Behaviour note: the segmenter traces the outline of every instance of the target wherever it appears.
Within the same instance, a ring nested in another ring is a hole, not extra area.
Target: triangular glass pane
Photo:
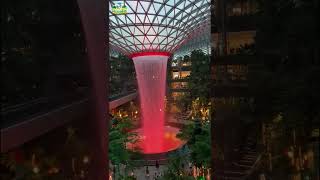
[[[155,15],[151,15],[149,14],[147,15],[150,21],[150,23],[155,22],[152,20],[154,20],[156,16]]]
[[[165,16],[166,13],[162,8],[159,13],[160,16]],[[161,21],[160,20],[160,22],[161,22]]]
[[[185,7],[189,5],[191,2],[188,0],[186,0]]]
[[[156,35],[156,33],[153,26],[152,28],[151,26],[151,28],[148,33],[148,35]]]
[[[114,3],[111,1],[109,1],[109,9],[112,9],[112,7]]]
[[[162,36],[166,36],[167,34],[166,30],[164,30],[160,32],[161,37]]]
[[[153,43],[156,37],[157,36],[147,36],[147,37],[151,44],[152,43]]]
[[[143,34],[144,30],[143,32],[143,26],[137,26],[135,29],[135,35],[143,35],[144,33]]]
[[[122,38],[117,34],[113,34],[113,37],[116,39]]]
[[[158,49],[158,45],[153,44],[152,46],[151,44],[151,49],[156,50]]]
[[[122,30],[122,34],[124,37],[129,36],[130,36],[130,32],[129,34],[128,31],[124,29]]]
[[[154,5],[155,4],[152,4],[148,12],[148,14],[155,14],[156,12]]]
[[[140,1],[141,4],[145,11],[147,12],[150,4],[150,2],[142,1]]]
[[[160,7],[161,9],[162,4],[158,3],[155,3],[153,4],[156,12],[159,11]]]
[[[163,42],[165,38],[166,37],[160,36],[158,36],[159,42],[159,43],[163,43]]]
[[[198,7],[200,7],[202,3],[202,1],[198,1],[200,2],[197,2],[195,6]]]
[[[177,33],[175,30],[174,32],[172,32],[171,36],[174,37],[176,37]]]
[[[131,36],[127,37],[126,36],[127,41],[128,41],[132,44],[134,44],[133,41],[134,38]]]
[[[151,22],[148,16],[148,14],[145,19],[145,22],[143,23],[150,24],[151,24]]]
[[[137,11],[135,12],[140,13],[145,13],[144,9],[143,9],[141,4],[139,3],[138,4]],[[137,1],[139,2],[141,1]]]
[[[184,8],[185,1],[181,1],[183,2],[181,3],[177,6],[178,9],[183,10]]]
[[[126,3],[129,7],[127,8],[130,9],[130,8],[134,11],[132,12],[136,12],[136,9],[138,1],[126,1]]]
[[[165,46],[166,45],[160,44],[160,49],[162,50]]]
[[[143,48],[144,47],[140,44],[138,45],[137,46],[138,50],[142,50]]]
[[[151,26],[144,26],[144,30],[145,34],[148,34],[149,29],[150,31]]]
[[[139,20],[140,20],[141,23],[144,23],[145,15],[146,14],[139,14],[137,15]]]
[[[124,39],[122,38],[121,38],[117,40],[123,44],[126,44]]]
[[[156,23],[161,24],[162,23],[163,17],[164,16],[157,16],[157,18],[158,22]]]
[[[135,21],[135,15],[132,14],[128,14],[127,17],[128,18],[130,23],[134,23]]]
[[[136,36],[136,39],[139,41],[137,42],[143,43],[144,37],[146,36]]]
[[[116,20],[115,16],[110,16],[109,20],[110,18],[110,21],[115,22],[116,22]]]
[[[173,18],[174,16],[174,11],[173,10],[169,13],[168,17]]]
[[[174,0],[168,0],[167,5],[174,6],[175,3]]]

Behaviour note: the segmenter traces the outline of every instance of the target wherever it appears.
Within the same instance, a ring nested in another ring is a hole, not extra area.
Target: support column
[[[109,58],[108,43],[109,39],[107,25],[109,24],[108,15],[108,1],[98,0],[77,0],[80,11],[81,19],[86,42],[87,52],[88,66],[90,74],[91,84],[91,90],[92,90],[90,99],[92,103],[92,115],[87,124],[90,131],[90,148],[92,157],[89,178],[91,180],[106,180],[109,178],[108,143],[108,93],[108,56]]]
[[[216,1],[217,7],[217,11],[216,15],[217,17],[218,35],[218,52],[220,56],[222,55],[226,55],[227,53],[227,43],[228,45],[227,36],[226,22],[227,14],[226,9],[227,4],[227,0],[218,0]]]

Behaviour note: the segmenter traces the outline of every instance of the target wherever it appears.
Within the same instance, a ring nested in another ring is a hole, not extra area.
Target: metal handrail
[[[67,104],[70,103],[83,99],[87,99],[87,96],[83,95],[81,96],[73,97],[69,99],[69,98],[57,98],[40,98],[37,100],[13,106],[8,107],[4,109],[2,107],[1,111],[1,115],[3,119],[2,123],[1,124],[1,129],[9,124],[20,122],[21,122],[20,118],[22,117],[25,118],[23,119],[32,117],[51,111]],[[129,94],[131,94],[136,91],[129,91],[131,92],[122,93],[108,99],[108,101],[112,101],[116,99],[120,98]]]
[[[13,105],[3,106],[1,108],[1,112],[5,113],[9,111],[14,111],[16,109],[27,106],[28,105],[34,104],[37,103],[45,101],[43,100],[48,100],[48,98],[46,97],[42,97],[40,98],[35,99],[31,100],[30,100],[26,102]]]
[[[185,153],[181,153],[175,154],[176,153],[180,151],[180,150],[185,148],[187,145],[185,144],[180,147],[174,150],[162,153],[159,153],[159,156],[162,155],[164,156],[164,158],[154,159],[147,159],[131,160],[131,161],[137,164],[142,164],[143,166],[150,165],[147,163],[152,162],[154,162],[154,164],[157,160],[159,164],[163,164],[164,162],[164,164],[169,160],[171,155],[175,155],[176,158],[176,155],[185,156],[191,155],[189,151]]]
[[[243,177],[243,179],[247,179],[254,171],[260,161],[262,156],[261,155],[260,153],[255,162],[251,167],[246,176]]]

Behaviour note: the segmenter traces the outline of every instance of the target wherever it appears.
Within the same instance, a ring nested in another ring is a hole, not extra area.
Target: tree
[[[187,144],[191,151],[191,161],[198,167],[202,167],[203,165],[206,169],[210,167],[211,157],[211,134],[210,123],[206,122],[202,123],[199,119],[194,121],[194,123],[186,125],[181,129],[177,136],[179,138],[183,140],[187,141]]]
[[[111,94],[119,93],[119,91],[128,91],[132,90],[135,86],[135,73],[133,61],[126,56],[120,54],[118,57],[114,58],[110,61],[110,79],[111,89],[110,87]]]
[[[193,164],[194,164],[198,167],[203,167],[208,168],[210,167],[211,159],[211,134],[210,123],[204,123],[202,126],[201,131],[197,134],[195,136],[195,141],[193,145],[191,147],[190,145],[191,153],[191,157]]]
[[[178,155],[173,157],[173,156],[169,158],[169,161],[167,165],[167,169],[164,173],[164,175],[159,179],[164,180],[191,180],[195,179],[191,176],[188,176],[188,175],[184,168],[182,164],[187,164],[186,158],[184,156]]]
[[[208,102],[210,86],[210,58],[209,56],[204,54],[201,50],[194,50],[196,51],[192,51],[190,59],[191,59],[191,72],[189,77],[189,81],[188,85],[190,90],[190,94],[192,98],[193,99],[200,98],[200,102],[206,103]]]
[[[314,127],[319,127],[319,111],[315,110],[320,108],[319,103],[320,98],[319,93],[320,87],[315,78],[320,76],[320,69],[317,50],[318,42],[314,39],[317,35],[315,26],[316,22],[314,13],[316,12],[318,7],[314,5],[315,1],[308,1],[302,0],[298,1],[288,0],[282,0],[280,1],[260,1],[260,18],[266,21],[258,23],[257,38],[257,48],[258,56],[262,59],[261,63],[263,67],[260,71],[253,75],[253,81],[256,81],[252,85],[256,100],[255,109],[258,114],[265,116],[270,120],[275,116],[282,112],[284,123],[282,124],[290,128],[303,127],[305,132],[307,132]]]
[[[109,157],[112,163],[117,169],[117,175],[124,178],[127,177],[127,172],[128,170],[133,168],[133,165],[131,159],[135,157],[139,154],[139,149],[135,149],[131,150],[127,149],[127,144],[129,143],[134,144],[138,141],[138,137],[136,133],[128,131],[133,128],[132,127],[131,119],[127,118],[116,118],[112,120],[112,126],[110,127],[109,136]],[[124,174],[121,174],[120,164],[125,166],[124,172],[125,170]]]
[[[84,49],[84,40],[81,31],[81,23],[77,5],[75,1],[70,1],[66,2],[60,1],[46,1],[32,0],[28,2],[13,0],[5,0],[2,7],[1,20],[3,31],[1,31],[2,43],[1,49],[2,57],[1,63],[2,67],[1,75],[5,88],[1,100],[10,105],[45,96],[56,95],[58,88],[56,82],[59,80],[55,77],[57,73],[55,67],[67,66],[83,65],[80,71],[84,72],[84,62],[85,56]]]
[[[319,113],[320,106],[319,105],[320,98],[319,94],[320,86],[316,77],[320,76],[319,55],[319,39],[317,39],[316,16],[316,12],[319,10],[318,1],[296,0],[285,0],[275,1],[259,0],[259,6],[260,10],[259,15],[261,20],[258,24],[256,38],[257,56],[262,68],[252,76],[251,87],[254,93],[255,103],[255,112],[258,118],[269,124],[272,128],[269,133],[277,134],[278,139],[274,139],[272,143],[274,147],[269,150],[281,155],[285,144],[289,146],[293,145],[299,149],[305,150],[308,146],[308,138],[312,130],[319,127],[320,122]],[[280,114],[282,118],[278,121],[274,121]]]

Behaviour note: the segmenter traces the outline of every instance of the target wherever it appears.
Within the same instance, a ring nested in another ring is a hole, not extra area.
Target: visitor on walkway
[[[157,171],[159,171],[159,164],[157,160],[156,161],[156,166],[155,164]]]
[[[116,179],[116,167],[114,165],[113,170],[113,175],[114,177],[112,178]]]
[[[262,172],[259,177],[259,180],[266,180],[266,178],[264,174]]]
[[[149,175],[150,177],[148,166],[146,166],[146,176],[149,180]]]

